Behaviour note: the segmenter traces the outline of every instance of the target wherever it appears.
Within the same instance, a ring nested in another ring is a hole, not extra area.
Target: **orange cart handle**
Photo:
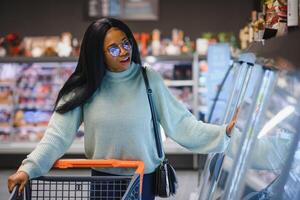
[[[103,160],[85,159],[60,159],[55,162],[53,166],[55,168],[65,169],[68,168],[88,168],[92,167],[111,168],[136,168],[135,174],[144,174],[144,163],[141,161],[137,161],[117,160],[113,160],[115,159],[107,160]]]

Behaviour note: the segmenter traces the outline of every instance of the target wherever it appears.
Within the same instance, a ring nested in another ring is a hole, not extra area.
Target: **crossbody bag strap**
[[[160,159],[161,158],[163,157],[163,150],[161,142],[160,133],[160,131],[157,118],[155,107],[152,96],[152,90],[150,87],[145,67],[142,67],[142,71],[143,77],[145,84],[147,92],[148,99],[150,107],[152,119],[154,131],[156,144],[157,148],[157,152]]]

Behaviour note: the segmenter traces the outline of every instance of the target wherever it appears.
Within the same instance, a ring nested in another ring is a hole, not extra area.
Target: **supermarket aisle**
[[[177,170],[178,177],[180,185],[180,187],[178,193],[175,198],[168,198],[171,200],[181,200],[186,199],[188,200],[191,193],[196,189],[197,181],[197,171],[191,171]],[[12,172],[13,174],[13,170],[0,170],[0,194],[1,200],[6,200],[9,198],[9,194],[7,190],[7,178]],[[87,170],[81,170],[80,173],[81,175],[85,175],[85,174],[89,175],[90,172]],[[50,174],[62,174],[62,172],[63,171],[55,171]],[[63,172],[65,174],[63,175],[73,173],[69,170]],[[155,199],[160,200],[160,197]],[[79,173],[79,170],[75,172]]]

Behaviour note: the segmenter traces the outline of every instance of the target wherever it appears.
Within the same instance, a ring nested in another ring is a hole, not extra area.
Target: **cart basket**
[[[73,200],[128,200],[140,200],[142,192],[142,182],[144,170],[144,163],[140,161],[107,160],[69,159],[61,159],[56,162],[53,167],[58,169],[75,168],[137,168],[134,174],[130,176],[55,176],[43,176],[35,178],[29,180],[25,187],[25,191],[20,198],[17,196],[18,186],[15,187],[10,197],[10,200],[17,200],[21,199],[30,200],[66,200],[64,199]]]

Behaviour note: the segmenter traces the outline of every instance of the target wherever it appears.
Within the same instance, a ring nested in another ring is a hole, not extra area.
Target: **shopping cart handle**
[[[109,168],[113,167],[114,168],[136,168],[136,169],[135,173],[139,174],[143,174],[144,172],[144,163],[141,161],[137,161],[117,160],[113,160],[115,159],[107,160],[103,160],[85,159],[61,159],[56,161],[53,167],[62,169],[67,168],[89,168],[94,167]]]
[[[23,200],[23,196],[22,195],[18,196],[19,185],[15,185],[10,195],[9,200]]]

